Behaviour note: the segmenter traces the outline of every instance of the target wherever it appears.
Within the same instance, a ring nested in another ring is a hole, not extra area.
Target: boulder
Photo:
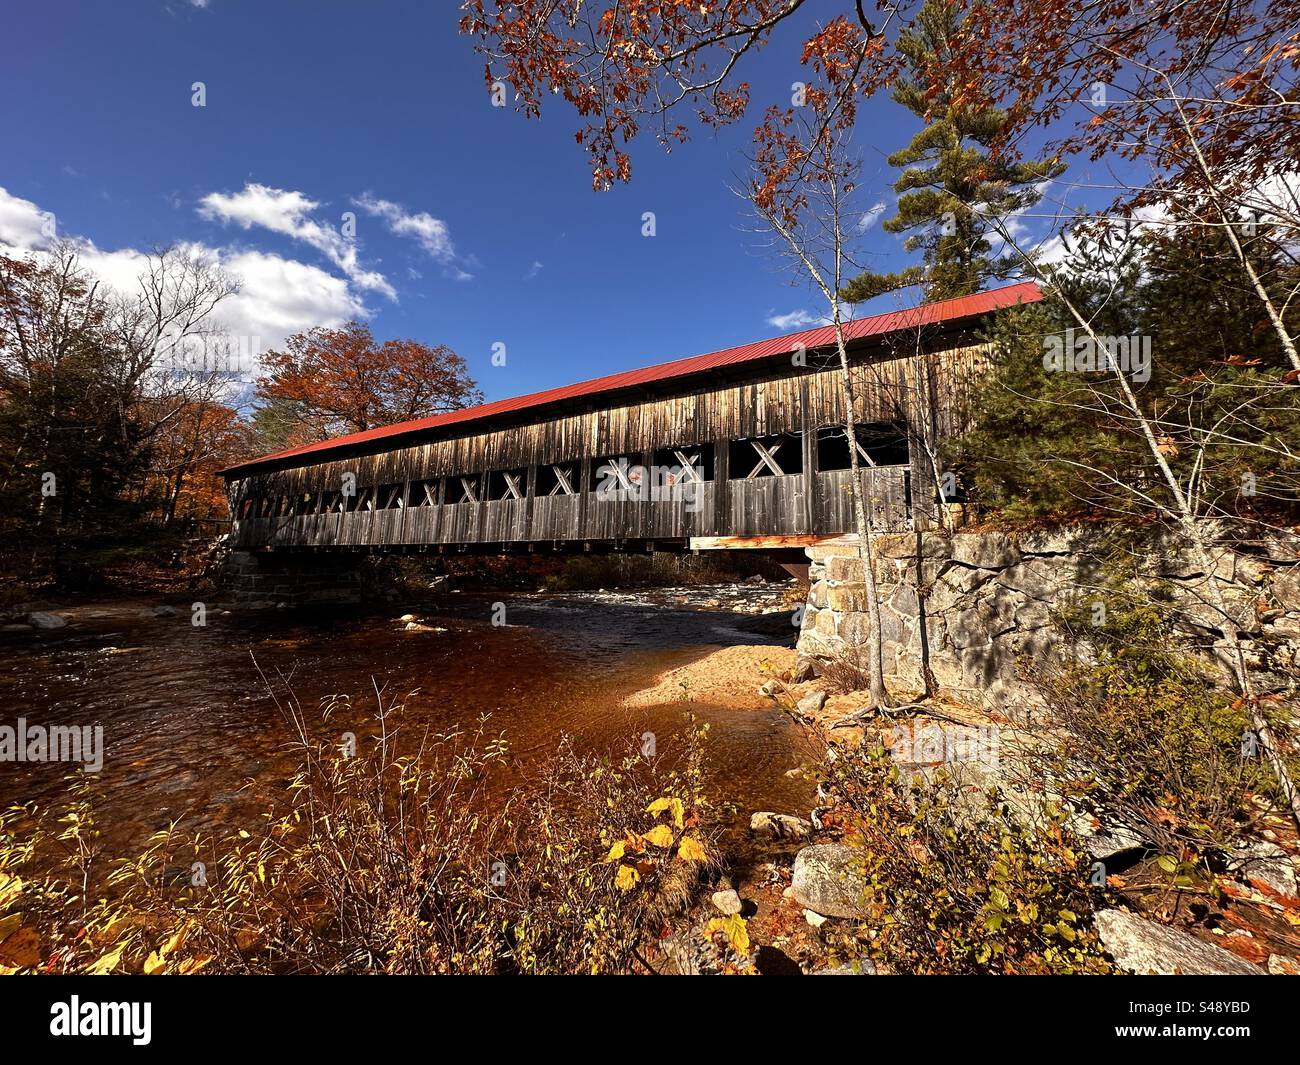
[[[1300,975],[1300,960],[1272,953],[1267,960],[1267,972],[1272,975]]]
[[[1142,975],[1264,975],[1260,969],[1227,950],[1202,940],[1186,932],[1157,924],[1129,912],[1116,909],[1104,909],[1095,914],[1095,922],[1102,944],[1122,971]]]
[[[779,839],[806,840],[810,835],[813,827],[809,821],[791,815],[769,812],[756,812],[750,818],[750,832]]]
[[[1145,846],[1145,842],[1139,834],[1124,826],[1103,824],[1094,831],[1080,831],[1089,854],[1094,858],[1103,862],[1120,855],[1141,849]]]
[[[1055,599],[1058,590],[1062,583],[1062,575],[1058,567],[1043,559],[1029,559],[1006,569],[997,577],[997,583],[1003,587],[1019,594],[1030,598],[1050,601]]]
[[[791,677],[792,683],[801,683],[812,679],[816,674],[816,665],[813,659],[803,655],[799,655]]]
[[[1247,879],[1261,882],[1277,893],[1289,898],[1297,897],[1297,881],[1296,868],[1292,860],[1282,848],[1271,842],[1262,841],[1235,846],[1228,863],[1229,870],[1243,876]]]
[[[876,975],[877,971],[873,962],[868,959],[860,959],[855,961],[814,971],[808,975],[819,976],[824,975],[828,976],[843,975]]]
[[[740,913],[742,909],[742,902],[736,890],[722,890],[713,893],[711,899],[712,903],[717,910],[725,915],[735,915]]]
[[[1272,583],[1272,591],[1279,604],[1286,610],[1290,612],[1300,612],[1300,566],[1295,566],[1276,574]]]
[[[799,713],[809,716],[816,715],[823,707],[827,699],[826,693],[822,691],[813,691],[806,695],[797,702],[797,709]]]
[[[884,534],[872,540],[872,551],[878,557],[898,560],[917,559],[941,559],[949,557],[950,546],[946,537],[939,533],[917,533]]]
[[[796,856],[791,886],[793,898],[802,906],[824,916],[844,918],[855,918],[863,915],[861,903],[866,887],[861,870],[861,853],[854,848],[841,844],[822,844],[803,847]]]
[[[67,620],[59,615],[43,612],[31,612],[26,617],[26,623],[36,628],[50,630],[60,629],[67,626]]]

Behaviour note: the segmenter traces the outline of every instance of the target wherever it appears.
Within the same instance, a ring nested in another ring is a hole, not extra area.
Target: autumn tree
[[[886,233],[909,234],[903,246],[909,252],[921,251],[923,265],[893,272],[864,271],[845,285],[844,296],[850,302],[863,302],[899,288],[921,284],[928,300],[940,300],[978,292],[989,279],[1003,279],[1020,267],[1015,256],[994,253],[989,216],[1005,216],[1028,209],[1042,198],[1037,185],[1059,175],[1066,168],[1056,159],[1026,162],[988,150],[1000,141],[1009,116],[1001,109],[970,99],[948,66],[952,40],[962,32],[964,6],[951,0],[926,0],[914,21],[900,33],[894,46],[906,60],[908,73],[894,81],[891,97],[925,122],[908,146],[888,156],[888,164],[903,171],[892,187],[898,195],[897,213],[882,224]]]
[[[973,8],[963,37],[954,44],[951,69],[971,94],[1008,111],[998,150],[1011,154],[1030,128],[1047,127],[1057,152],[1125,163],[1131,176],[1113,180],[1112,213],[1158,220],[1173,207],[1186,223],[1219,229],[1249,284],[1250,298],[1261,306],[1293,370],[1300,370],[1300,349],[1285,314],[1285,300],[1300,298],[1292,288],[1281,300],[1256,271],[1244,240],[1262,214],[1296,232],[1295,158],[1300,158],[1300,91],[1300,0],[1255,0],[1227,5],[1215,0],[1160,0],[1138,5],[1114,0],[1026,5],[1000,0]]]
[[[485,60],[485,81],[489,94],[513,93],[517,107],[531,117],[540,116],[544,100],[558,97],[574,108],[582,123],[575,140],[589,153],[593,187],[600,190],[631,179],[631,155],[625,146],[646,129],[666,148],[689,138],[688,116],[708,129],[733,122],[746,115],[752,92],[743,72],[751,57],[770,42],[775,32],[812,7],[806,0],[750,0],[712,4],[666,4],[653,0],[626,0],[592,4],[529,0],[508,4],[466,0],[460,30],[474,39]],[[843,3],[843,10],[818,26],[803,42],[801,60],[822,82],[802,93],[823,121],[850,128],[856,116],[857,99],[887,84],[900,67],[896,54],[885,48],[885,34],[905,2]]]
[[[65,245],[46,256],[22,259],[0,258],[0,440],[6,464],[2,482],[5,516],[14,527],[35,536],[54,535],[65,526],[77,527],[93,514],[106,519],[118,509],[120,493],[145,463],[142,446],[146,428],[133,416],[129,393],[120,389],[116,350],[110,340],[111,308],[100,286],[80,266],[75,249]]]
[[[159,442],[193,402],[214,397],[221,386],[213,373],[194,369],[185,352],[215,335],[217,308],[237,287],[208,257],[184,248],[164,248],[144,255],[135,288],[111,291],[82,266],[77,245],[66,243],[22,259],[0,258],[0,448],[6,460],[1,481],[8,546],[27,552],[29,563],[38,570],[48,559],[62,576],[91,573],[97,550],[146,550],[150,539],[139,532],[154,504],[155,460]]]
[[[156,436],[152,450],[146,497],[153,501],[158,519],[165,527],[180,519],[208,519],[224,517],[227,505],[225,486],[219,471],[254,452],[252,429],[236,409],[214,397],[192,399],[171,411]]]
[[[445,345],[430,346],[414,340],[390,340],[377,344],[366,324],[353,321],[337,328],[319,327],[290,337],[283,350],[269,352],[263,357],[264,373],[257,381],[257,396],[264,410],[273,409],[277,432],[287,433],[291,424],[311,439],[323,439],[343,433],[356,432],[461,408],[481,401],[481,394],[468,374],[465,360]]]

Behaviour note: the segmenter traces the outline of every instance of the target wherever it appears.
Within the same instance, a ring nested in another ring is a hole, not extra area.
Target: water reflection
[[[73,622],[66,630],[4,637],[0,663],[3,720],[104,726],[105,764],[96,784],[104,842],[112,855],[138,851],[152,832],[179,818],[190,829],[230,827],[256,815],[292,773],[291,731],[261,677],[279,691],[292,689],[321,737],[354,731],[363,746],[373,731],[376,688],[406,702],[405,728],[420,731],[472,726],[484,713],[509,739],[519,780],[569,732],[591,749],[614,753],[647,730],[657,733],[661,747],[683,728],[683,706],[622,708],[621,697],[649,684],[657,673],[690,661],[720,644],[790,641],[780,623],[714,609],[682,610],[651,593],[510,597],[504,627],[490,624],[493,596],[446,595],[415,608],[426,625],[446,631],[406,631],[396,616],[410,607],[209,615],[207,628],[193,628],[187,612],[158,618],[143,604],[90,605],[68,612]],[[807,809],[806,788],[783,774],[802,760],[797,730],[775,709],[725,710],[697,702],[690,709],[711,726],[708,757],[712,790],[736,805],[740,824],[753,809]],[[0,763],[0,805],[31,800],[50,804],[66,789],[66,765]],[[315,708],[335,694],[347,696],[351,707],[322,722]]]

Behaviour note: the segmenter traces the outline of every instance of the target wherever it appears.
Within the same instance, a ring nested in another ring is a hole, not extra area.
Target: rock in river
[[[750,825],[751,832],[779,839],[806,840],[810,835],[812,830],[811,822],[795,816],[770,812],[756,812],[751,816]]]
[[[27,615],[26,622],[37,628],[50,630],[63,628],[68,624],[67,620],[59,615],[43,612],[34,612]]]

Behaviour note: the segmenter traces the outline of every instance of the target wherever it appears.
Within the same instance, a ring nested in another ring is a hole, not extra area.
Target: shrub
[[[1243,756],[1243,740],[1249,736],[1250,720],[1243,703],[1224,688],[1206,666],[1179,648],[1173,607],[1119,588],[1089,599],[1104,604],[1104,623],[1093,627],[1081,612],[1064,611],[1058,620],[1078,651],[1073,661],[1039,670],[1034,678],[1058,730],[1057,742],[1037,753],[1033,772],[1062,781],[1071,802],[1110,825],[1126,827],[1151,849],[1179,864],[1196,861],[1228,848],[1259,809],[1250,802],[1252,796],[1272,793],[1271,779],[1261,760]]]
[[[868,650],[865,640],[847,640],[821,665],[820,676],[833,693],[844,694],[866,690],[870,684]]]
[[[421,736],[412,746],[403,739],[401,706],[381,706],[374,749],[352,755],[308,739],[299,707],[290,700],[302,760],[281,801],[256,824],[218,837],[183,834],[177,824],[157,834],[143,854],[112,866],[109,896],[91,902],[102,861],[88,785],[77,785],[64,811],[12,810],[0,821],[0,964],[11,970],[54,972],[392,973],[625,972],[644,965],[643,947],[686,902],[714,861],[714,824],[701,788],[700,733],[673,764],[632,751],[618,760],[583,754],[564,740],[531,787],[507,780],[507,743],[485,729]],[[50,868],[50,843],[62,855]]]
[[[1064,812],[1048,806],[1035,818],[1012,814],[996,788],[973,796],[943,769],[928,775],[909,772],[894,762],[882,744],[867,742],[856,749],[838,749],[829,760],[828,784],[843,804],[837,818],[859,855],[863,889],[861,923],[843,933],[835,947],[849,958],[863,951],[893,972],[909,974],[1089,974],[1109,971],[1090,924],[1089,859],[1069,830]]]

